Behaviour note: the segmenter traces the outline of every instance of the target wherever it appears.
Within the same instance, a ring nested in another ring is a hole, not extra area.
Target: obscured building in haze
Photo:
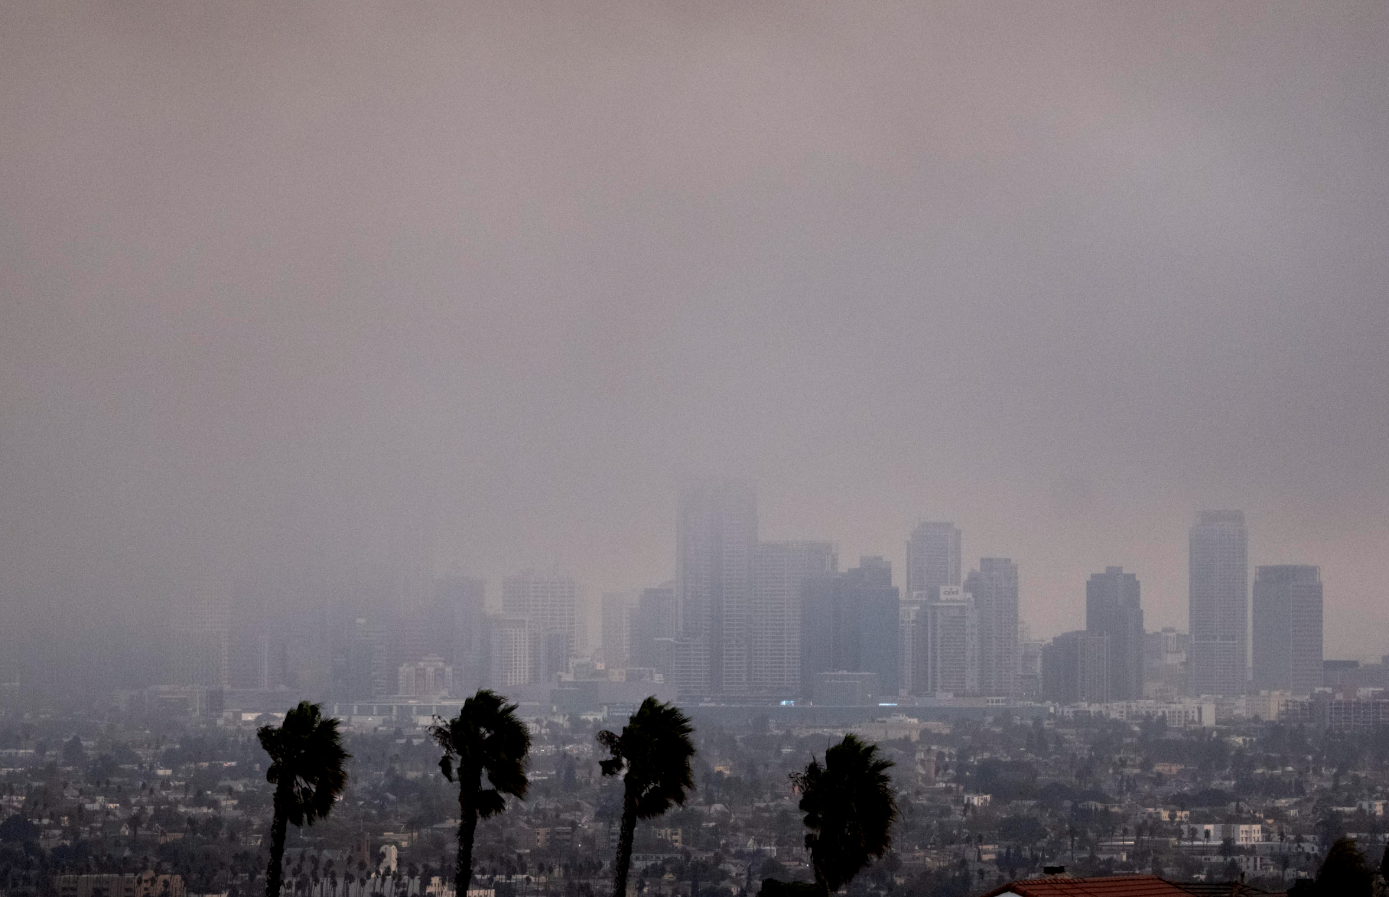
[[[167,684],[225,689],[231,687],[230,640],[227,603],[210,598],[194,598],[174,603],[171,615],[171,640]]]
[[[672,649],[671,643],[678,633],[676,601],[674,583],[668,583],[659,587],[645,588],[640,594],[630,616],[629,649],[632,667],[659,669],[664,675],[670,675],[670,669]]]
[[[1143,698],[1144,623],[1140,600],[1140,584],[1134,574],[1124,572],[1122,567],[1107,567],[1104,573],[1093,574],[1086,583],[1086,631],[1093,635],[1106,635],[1110,654],[1107,666],[1109,700],[1131,701]]]
[[[925,656],[925,641],[924,602],[907,597],[900,601],[898,629],[898,661],[899,665],[898,680],[899,695],[926,695]]]
[[[632,649],[632,618],[635,606],[634,595],[623,592],[603,594],[601,601],[601,649],[603,664],[610,669],[625,668],[630,665]]]
[[[1091,703],[1103,703],[1111,700],[1109,660],[1112,655],[1107,635],[1098,632],[1074,631],[1057,636],[1042,650],[1042,695],[1044,699],[1066,704],[1082,702]]]
[[[1025,625],[1020,633],[1019,696],[1023,701],[1034,701],[1041,697],[1042,679],[1042,653],[1046,645],[1045,641],[1030,639]]]
[[[958,586],[941,586],[931,590],[929,600],[922,605],[921,618],[920,665],[913,678],[919,683],[916,693],[924,695],[944,694],[971,695],[980,693],[979,619],[973,596]]]
[[[532,641],[530,651],[533,667],[530,682],[546,682],[565,671],[569,659],[575,656],[577,641],[577,609],[580,589],[573,579],[556,573],[544,574],[529,570],[503,579],[502,591],[502,612],[506,618],[527,620]]]
[[[1245,693],[1248,683],[1249,603],[1247,551],[1247,533],[1243,511],[1203,511],[1189,533],[1190,688],[1193,694],[1234,696]]]
[[[749,650],[748,672],[750,691],[794,695],[800,686],[802,589],[807,579],[837,572],[837,554],[833,543],[810,541],[757,543],[752,555],[748,634]]]
[[[1306,565],[1256,566],[1253,588],[1253,679],[1256,689],[1289,690],[1299,694],[1308,694],[1323,684],[1323,593],[1319,567]]]
[[[1016,698],[1018,694],[1019,632],[1019,582],[1017,565],[1007,558],[981,558],[979,569],[970,572],[965,581],[964,590],[972,596],[978,620],[979,693],[988,696]]]
[[[815,674],[811,699],[817,704],[842,707],[851,706],[872,706],[877,705],[881,690],[877,674],[870,672],[833,671]]]
[[[1189,693],[1188,673],[1189,635],[1169,626],[1160,631],[1144,633],[1144,697],[1174,697]]]
[[[513,617],[490,618],[487,627],[489,669],[485,684],[490,688],[499,689],[529,684],[534,681],[536,665],[532,650],[538,640],[534,636],[532,624],[526,619]]]
[[[684,693],[717,695],[746,693],[749,686],[749,645],[748,614],[751,589],[751,563],[758,532],[755,493],[746,484],[727,480],[701,483],[683,490],[677,515],[676,588],[679,636],[685,642],[675,673],[677,687]]]
[[[906,544],[906,558],[905,595],[907,600],[922,601],[927,599],[932,589],[939,587],[960,586],[962,582],[962,532],[950,522],[921,522],[912,532]]]
[[[397,695],[409,697],[438,697],[451,694],[454,687],[454,670],[439,655],[427,655],[420,660],[403,664],[398,668]]]
[[[442,648],[446,660],[453,668],[454,690],[456,694],[470,695],[481,685],[487,673],[487,644],[484,626],[486,613],[485,582],[477,578],[462,576],[436,578],[433,584],[433,603],[437,608],[446,643]]]
[[[814,695],[821,672],[876,673],[877,695],[897,695],[900,603],[899,591],[892,583],[890,563],[881,557],[863,557],[859,566],[843,573],[811,577],[805,581],[802,606],[801,663],[802,694]]]

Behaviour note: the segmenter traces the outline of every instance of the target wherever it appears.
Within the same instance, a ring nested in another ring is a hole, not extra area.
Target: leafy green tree
[[[603,776],[622,776],[624,785],[623,807],[613,879],[613,897],[625,897],[636,821],[664,814],[672,804],[683,805],[688,792],[694,788],[691,761],[696,751],[692,740],[693,728],[688,717],[676,707],[650,696],[642,703],[618,735],[606,729],[597,734],[598,743],[609,752],[609,758],[599,762]]]
[[[891,827],[899,816],[888,770],[894,763],[878,755],[877,745],[862,741],[851,733],[826,751],[824,764],[813,758],[803,773],[793,775],[792,779],[802,792],[800,806],[808,832],[804,843],[810,853],[817,882],[828,891],[837,891],[874,860],[882,857],[891,845]]]
[[[506,794],[523,800],[528,790],[527,766],[530,738],[526,725],[514,714],[518,707],[490,689],[480,689],[465,701],[457,717],[450,720],[439,720],[430,730],[430,734],[443,751],[439,766],[445,777],[458,785],[459,825],[457,835],[455,886],[457,897],[465,897],[473,872],[473,849],[478,820],[488,818],[504,811]]]
[[[270,856],[266,880],[266,897],[279,897],[282,880],[282,867],[287,824],[301,826],[327,816],[344,790],[347,778],[344,765],[350,756],[342,746],[337,718],[323,718],[320,705],[303,701],[287,713],[281,726],[266,725],[257,730],[258,741],[272,760],[265,777],[275,787]]]
[[[1316,894],[1340,897],[1370,897],[1373,893],[1373,872],[1367,865],[1364,857],[1353,839],[1340,837],[1331,847],[1316,876]]]

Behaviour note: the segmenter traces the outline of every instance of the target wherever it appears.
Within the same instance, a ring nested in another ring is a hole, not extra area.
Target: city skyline
[[[303,628],[286,609],[234,607],[205,596],[177,608],[162,681],[174,686],[268,691],[288,685],[362,699],[389,695],[396,679],[418,690],[446,680],[453,687],[545,685],[607,668],[612,676],[667,682],[680,694],[739,699],[807,697],[824,675],[845,673],[844,687],[912,699],[977,696],[1007,700],[1126,701],[1206,695],[1237,696],[1262,689],[1307,694],[1322,683],[1324,608],[1320,567],[1303,565],[1259,565],[1248,589],[1248,530],[1241,510],[1202,511],[1189,532],[1192,633],[1146,627],[1138,576],[1112,565],[1087,577],[1083,620],[1053,619],[1051,625],[1084,625],[1046,640],[1025,642],[1020,567],[1009,558],[981,557],[958,586],[946,585],[962,567],[962,530],[946,520],[917,524],[906,544],[913,565],[899,575],[926,587],[904,595],[890,561],[880,556],[861,556],[858,566],[839,572],[836,544],[828,541],[763,541],[758,530],[758,494],[752,483],[708,479],[684,487],[672,553],[681,572],[669,583],[583,601],[585,586],[558,570],[525,569],[502,578],[500,602],[487,602],[485,580],[456,576],[436,578],[412,587],[413,601],[384,600],[345,616],[340,608],[312,650],[290,652],[284,626]],[[724,645],[710,646],[721,631]]]
[[[9,226],[1,233],[0,596],[32,643],[70,647],[74,663],[110,639],[108,618],[137,629],[207,588],[334,593],[426,554],[435,572],[497,579],[528,566],[558,566],[599,594],[667,580],[674,492],[688,476],[733,476],[760,484],[763,539],[833,538],[843,559],[880,554],[904,571],[903,538],[919,520],[951,520],[968,535],[967,556],[1011,556],[1025,573],[1022,615],[1038,626],[1079,615],[1085,577],[1114,563],[1138,574],[1153,624],[1185,626],[1185,529],[1199,509],[1241,507],[1252,522],[1251,564],[1308,563],[1323,568],[1328,652],[1369,657],[1385,652],[1389,607],[1376,563],[1389,541],[1383,242],[1389,195],[1384,170],[1383,9],[1354,1],[1331,9],[1234,5],[1176,17],[1148,7],[1076,7],[1046,15],[1012,7],[862,9],[800,11],[789,31],[769,6],[583,14],[571,9],[445,21],[413,9],[324,43],[316,16],[281,9],[250,29],[212,13],[186,21],[143,6],[88,20],[42,5],[6,10],[0,115]]]
[[[344,657],[342,671],[316,646],[308,667],[291,668],[275,618],[302,632],[290,606],[255,608],[201,598],[175,613],[167,682],[204,686],[272,689],[288,682],[317,682],[316,688],[341,687],[355,694],[386,694],[399,666],[436,657],[462,687],[481,681],[518,685],[547,683],[585,658],[662,672],[682,693],[756,697],[810,693],[813,671],[802,675],[801,584],[838,569],[837,543],[830,541],[761,541],[758,532],[759,497],[753,483],[711,479],[685,487],[685,508],[671,558],[687,553],[687,568],[706,563],[725,528],[732,538],[718,553],[722,563],[743,558],[731,579],[742,593],[741,656],[747,658],[744,678],[717,685],[707,677],[708,661],[696,623],[677,621],[683,613],[692,621],[702,598],[681,597],[677,582],[598,596],[563,571],[528,568],[502,577],[498,595],[484,579],[454,575],[425,580],[423,603],[399,604],[389,586],[356,624],[358,643],[373,646],[359,659]],[[865,555],[878,571],[873,577],[896,594],[893,676],[878,675],[881,687],[920,697],[938,693],[991,695],[1013,699],[1035,697],[1022,677],[1020,631],[1025,626],[1044,647],[1053,636],[1075,637],[1075,626],[1105,634],[1109,659],[1099,677],[1108,700],[1145,698],[1151,638],[1163,635],[1160,626],[1145,626],[1137,576],[1112,565],[1084,582],[1085,610],[1075,618],[1056,616],[1043,622],[1062,631],[1054,634],[1018,613],[1026,576],[1006,557],[973,561],[964,587],[937,586],[908,598],[901,586],[909,571],[893,571],[891,560]],[[1311,672],[1261,679],[1255,654],[1258,633],[1288,632],[1287,614],[1269,613],[1238,564],[1249,552],[1244,515],[1238,511],[1202,511],[1188,534],[1194,588],[1200,578],[1231,579],[1236,595],[1243,580],[1246,662],[1228,683],[1200,679],[1200,639],[1170,628],[1186,639],[1182,685],[1164,685],[1167,694],[1239,694],[1260,688],[1307,690]],[[1304,649],[1308,636],[1290,644],[1308,670],[1336,652],[1324,649],[1321,571],[1316,565],[1255,565],[1255,582],[1295,583],[1310,570],[1315,589],[1315,620],[1300,609],[1296,631],[1314,633],[1317,644]],[[947,535],[948,554],[956,553],[967,534],[951,523],[936,521],[912,529],[913,539],[930,530]],[[214,672],[175,673],[191,661],[204,667],[211,660]],[[669,611],[654,611],[652,599],[668,592]],[[623,644],[621,662],[606,658],[608,644]],[[1098,693],[1093,687],[1068,686],[1067,694]],[[1192,620],[1215,612],[1189,608]],[[1196,575],[1213,564],[1230,569]],[[525,668],[499,673],[507,661]],[[617,603],[624,608],[620,617],[608,618]],[[942,651],[941,632],[953,641]],[[1108,645],[1128,643],[1117,654]],[[220,617],[218,627],[201,621]]]
[[[19,3],[0,4],[0,897],[980,897],[1071,892],[1389,897],[1389,134],[1389,0],[832,3],[333,3]]]

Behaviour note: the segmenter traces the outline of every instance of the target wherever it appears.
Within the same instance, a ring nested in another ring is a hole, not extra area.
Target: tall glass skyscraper
[[[981,558],[979,569],[969,573],[963,589],[972,596],[978,621],[978,636],[979,690],[982,695],[1016,698],[1019,692],[1019,589],[1018,566],[1007,558]]]
[[[933,588],[961,585],[961,531],[950,522],[921,522],[911,534],[906,546],[907,566],[905,589],[907,600],[923,601],[927,599]]]
[[[891,584],[891,563],[880,557],[862,557],[858,566],[843,573],[813,576],[805,580],[802,592],[801,674],[804,693],[811,694],[818,674],[833,672],[861,672],[876,674],[877,695],[895,696],[898,692],[898,630],[900,615],[900,591]]]
[[[502,608],[505,618],[527,620],[532,641],[530,653],[534,669],[531,681],[544,682],[565,671],[569,660],[577,654],[579,587],[572,578],[553,573],[544,573],[529,570],[503,578]]]
[[[976,694],[979,690],[979,662],[978,658],[979,624],[973,596],[954,586],[942,586],[932,592],[930,601],[920,605],[919,638],[913,671],[914,693],[927,695],[946,692],[958,695]]]
[[[899,688],[905,694],[927,695],[939,690],[966,691],[963,677],[953,677],[949,685],[932,684],[930,670],[933,662],[929,655],[931,643],[929,603],[935,601],[942,589],[953,589],[958,593],[961,582],[961,532],[951,522],[922,522],[912,531],[906,544],[906,583],[900,606],[899,635]],[[941,621],[950,618],[950,611],[938,609]],[[971,611],[971,631],[977,635],[977,623]],[[969,691],[977,690],[977,677],[969,680]]]
[[[1322,684],[1323,664],[1323,594],[1319,567],[1307,565],[1256,566],[1253,590],[1253,677],[1256,688],[1265,689],[1285,689],[1307,695]]]
[[[1195,695],[1239,695],[1246,691],[1248,682],[1249,604],[1247,553],[1247,533],[1243,511],[1203,511],[1190,531],[1189,562],[1190,688]]]
[[[1086,583],[1086,630],[1090,635],[1106,635],[1109,655],[1107,664],[1108,692],[1111,700],[1130,701],[1143,698],[1144,625],[1140,599],[1140,586],[1135,574],[1123,572],[1122,567],[1107,567],[1104,573],[1093,574]]]
[[[676,591],[679,633],[689,656],[679,666],[676,685],[687,694],[744,694],[748,688],[748,615],[751,586],[752,555],[757,542],[756,498],[752,489],[741,482],[724,480],[697,484],[686,489],[681,496],[677,520]]]
[[[793,696],[801,685],[801,663],[802,589],[807,578],[837,573],[837,553],[833,543],[810,541],[760,543],[753,550],[748,632],[749,653],[748,674],[751,690]]]

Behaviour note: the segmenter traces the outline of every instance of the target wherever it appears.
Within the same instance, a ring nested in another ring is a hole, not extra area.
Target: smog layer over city
[[[1140,897],[1389,895],[1389,6],[1381,2],[1063,3],[11,3],[0,10],[0,897]]]

